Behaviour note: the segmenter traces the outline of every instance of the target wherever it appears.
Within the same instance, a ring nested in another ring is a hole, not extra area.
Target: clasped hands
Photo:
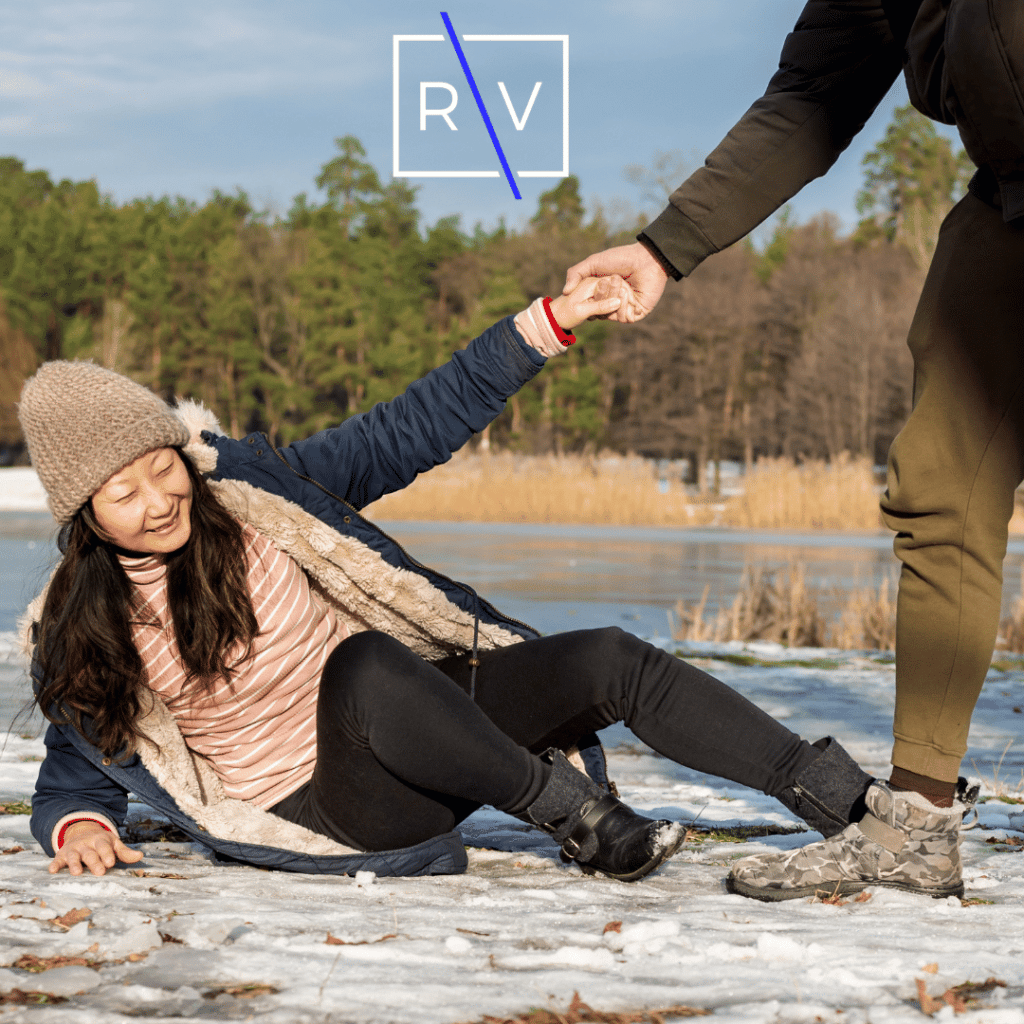
[[[588,281],[606,282],[603,287],[599,284],[595,286],[604,295],[614,295],[620,300],[613,310],[588,313],[588,319],[604,318],[620,323],[633,323],[643,318],[655,307],[663,292],[669,276],[657,259],[640,242],[631,244],[612,248],[593,254],[567,271],[563,297],[572,296]]]

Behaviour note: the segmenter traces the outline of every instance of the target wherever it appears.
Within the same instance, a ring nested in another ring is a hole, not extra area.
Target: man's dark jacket
[[[863,126],[903,69],[912,104],[929,117],[958,127],[967,153],[980,169],[971,182],[971,191],[990,204],[1000,206],[1007,222],[1024,215],[1024,0],[809,0],[783,47],[780,64],[767,89],[697,171],[670,196],[670,205],[639,237],[659,253],[675,277],[688,275],[703,259],[742,238],[808,183],[826,172]]]

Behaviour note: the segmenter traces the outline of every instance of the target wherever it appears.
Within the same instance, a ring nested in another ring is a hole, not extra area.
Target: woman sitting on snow
[[[33,804],[32,833],[53,858],[50,872],[95,873],[142,857],[119,839],[129,792],[224,859],[296,871],[406,875],[461,872],[467,859],[455,825],[486,803],[554,835],[566,860],[623,881],[645,877],[679,847],[683,826],[637,815],[610,793],[595,730],[623,720],[645,743],[678,763],[771,793],[823,833],[839,832],[871,781],[834,741],[810,745],[711,676],[616,628],[543,636],[498,611],[470,588],[423,566],[358,511],[446,460],[501,412],[507,400],[570,342],[575,324],[615,309],[628,293],[620,279],[586,279],[571,293],[504,319],[392,401],[280,450],[262,433],[234,441],[192,402],[171,409],[150,390],[85,361],[45,363],[23,389],[18,415],[60,531],[61,563],[25,620],[34,645],[33,680],[37,703],[51,723]]]

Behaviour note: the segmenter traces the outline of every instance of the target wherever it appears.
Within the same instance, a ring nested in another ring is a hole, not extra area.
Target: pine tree
[[[570,232],[579,230],[582,226],[584,217],[584,207],[579,192],[579,180],[576,175],[569,175],[561,180],[557,186],[541,194],[538,201],[538,210],[530,222],[539,232]]]
[[[857,211],[864,216],[857,233],[860,239],[867,240],[880,235],[890,242],[902,242],[923,265],[934,251],[939,225],[952,206],[963,194],[973,166],[962,149],[955,155],[948,139],[939,135],[931,121],[908,104],[897,109],[882,141],[864,157],[865,175],[864,187],[857,195]]]

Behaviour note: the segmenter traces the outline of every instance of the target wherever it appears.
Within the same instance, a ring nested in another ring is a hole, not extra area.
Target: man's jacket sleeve
[[[46,756],[40,767],[33,799],[30,825],[32,833],[50,857],[54,854],[51,841],[53,828],[65,815],[95,812],[109,819],[119,827],[123,824],[127,810],[127,793],[97,767],[93,765],[76,750],[74,744],[52,723],[45,736]]]
[[[293,469],[319,482],[359,510],[382,495],[406,487],[420,473],[442,463],[503,411],[506,401],[539,371],[546,359],[523,341],[509,316],[492,327],[445,363],[410,385],[404,393],[340,424],[280,450]]]
[[[761,223],[810,181],[826,172],[865,123],[901,71],[908,12],[892,0],[809,0],[794,30],[785,41],[779,67],[764,96],[755,103],[699,168],[670,197],[670,205],[640,236],[653,243],[681,277],[690,273],[704,258],[731,245]]]

